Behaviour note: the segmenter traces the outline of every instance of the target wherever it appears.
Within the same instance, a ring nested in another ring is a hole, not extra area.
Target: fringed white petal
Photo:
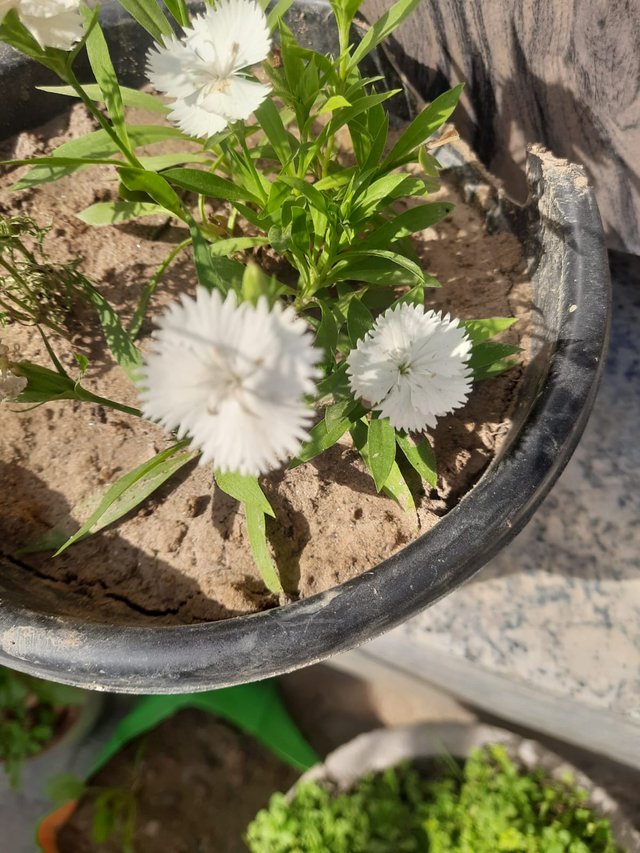
[[[432,311],[425,312],[422,306],[400,304],[393,309],[389,309],[378,319],[369,333],[347,357],[349,381],[354,394],[376,409],[398,429],[417,431],[435,427],[438,418],[465,404],[471,389],[471,372],[467,365],[471,350],[471,341],[456,321]]]
[[[77,0],[19,0],[15,5],[20,19],[42,48],[49,47],[65,50],[70,50],[74,44],[82,38],[83,32],[83,24],[79,9],[79,4]]]
[[[170,116],[186,134],[199,137],[209,137],[223,130],[230,121],[246,120],[267,97],[270,88],[243,75],[243,70],[264,60],[268,55],[271,45],[266,16],[254,0],[221,0],[216,5],[193,19],[192,26],[185,29],[182,38],[172,37],[151,49],[147,58],[147,76],[156,89],[174,99]]]
[[[193,447],[202,450],[201,464],[212,463],[217,470],[253,475],[263,474],[295,455],[307,437],[314,413],[304,402],[304,394],[314,392],[320,354],[312,345],[312,338],[304,322],[278,304],[271,310],[263,298],[254,307],[249,303],[238,304],[232,291],[223,302],[218,291],[209,292],[199,287],[196,300],[184,295],[166,311],[160,321],[154,349],[148,357],[142,372],[140,397],[144,414],[168,430],[177,430],[180,436],[190,435]]]

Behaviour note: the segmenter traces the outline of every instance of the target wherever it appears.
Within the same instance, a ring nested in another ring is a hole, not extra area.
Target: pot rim
[[[61,617],[14,604],[0,589],[0,662],[31,674],[82,687],[129,693],[172,693],[205,690],[269,677],[317,662],[380,635],[430,605],[467,580],[522,529],[566,465],[582,433],[595,398],[608,336],[610,301],[608,264],[598,209],[584,170],[538,150],[528,152],[527,168],[532,198],[528,210],[510,218],[520,222],[529,215],[528,239],[532,239],[546,219],[551,223],[545,232],[561,253],[561,276],[548,312],[555,327],[545,344],[548,367],[544,383],[529,392],[529,412],[518,414],[501,454],[495,458],[478,482],[438,524],[394,555],[340,586],[276,609],[201,624],[160,626],[103,624],[69,616]],[[461,169],[468,184],[483,182],[483,176],[468,165]],[[313,23],[313,11],[326,6],[304,2],[300,11]],[[542,251],[539,270],[548,261]]]

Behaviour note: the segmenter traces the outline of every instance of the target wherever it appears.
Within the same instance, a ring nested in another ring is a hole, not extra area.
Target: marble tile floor
[[[439,686],[485,710],[640,768],[640,440],[640,258],[612,252],[613,314],[610,350],[600,391],[590,421],[571,462],[540,509],[519,537],[466,585],[399,628],[353,652],[334,659],[337,665],[364,675],[379,663]]]

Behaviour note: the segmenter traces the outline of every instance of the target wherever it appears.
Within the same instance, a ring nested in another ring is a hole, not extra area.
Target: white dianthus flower
[[[20,376],[13,372],[12,364],[8,357],[9,355],[9,348],[0,342],[0,402],[5,401],[11,401],[18,397],[21,392],[25,389],[28,383],[26,377]]]
[[[271,88],[243,76],[242,70],[263,61],[270,51],[271,43],[266,16],[254,0],[219,0],[216,6],[195,17],[190,28],[185,28],[183,38],[169,37],[149,52],[147,62],[147,75],[154,87],[174,99],[170,116],[185,133],[195,137],[209,137],[223,130],[231,121],[247,119],[267,97]]]
[[[471,371],[467,365],[471,350],[471,341],[456,321],[433,311],[424,311],[424,307],[402,303],[381,315],[370,331],[349,354],[347,360],[350,385],[355,395],[365,401],[398,429],[419,431],[435,427],[437,418],[464,404],[471,390]]]
[[[199,287],[196,300],[183,294],[180,302],[172,305],[160,319],[154,350],[146,360],[140,383],[143,414],[169,430],[177,430],[179,437],[190,435],[193,447],[202,451],[200,464],[211,463],[218,470],[257,476],[278,467],[284,460],[295,456],[306,439],[314,413],[302,397],[315,392],[316,365],[320,358],[305,322],[278,302],[271,310],[265,297],[261,297],[255,307],[246,301],[238,305],[233,291],[223,300],[218,292]]]
[[[75,42],[79,41],[83,34],[82,18],[80,13],[78,0],[0,0],[0,23],[10,9],[15,9],[20,21],[29,31],[42,48],[48,47],[66,50],[70,50]]]

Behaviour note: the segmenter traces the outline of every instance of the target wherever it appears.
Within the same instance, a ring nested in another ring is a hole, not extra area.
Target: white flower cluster
[[[179,303],[174,303],[160,319],[155,348],[146,361],[141,378],[143,415],[159,422],[168,430],[177,430],[179,437],[190,435],[193,447],[202,451],[201,464],[212,463],[217,470],[256,476],[273,469],[296,454],[307,437],[313,413],[302,397],[315,392],[316,367],[320,354],[312,345],[312,338],[304,321],[295,316],[293,309],[278,303],[270,310],[266,298],[261,297],[256,306],[244,301],[239,306],[233,291],[223,301],[219,293],[198,288],[196,300],[183,294]]]
[[[425,311],[423,307],[402,303],[383,314],[347,358],[350,384],[354,394],[380,413],[397,429],[421,431],[435,427],[436,419],[463,405],[471,389],[471,370],[466,366],[471,350],[471,341],[456,321],[433,311]]]
[[[0,342],[0,402],[14,400],[25,388],[27,384],[27,378],[14,373],[11,362],[9,359],[9,348]]]
[[[211,463],[218,470],[257,476],[277,467],[300,450],[313,416],[303,396],[315,394],[320,352],[314,348],[306,323],[279,302],[271,309],[263,296],[255,306],[247,302],[239,304],[233,291],[223,300],[218,292],[198,288],[196,300],[184,295],[161,316],[153,350],[148,357],[141,377],[142,413],[171,431],[176,430],[179,438],[189,435],[194,448],[202,451],[200,464]],[[471,389],[471,372],[467,364],[472,345],[464,330],[454,320],[418,306],[402,304],[385,312],[347,358],[349,380],[353,393],[387,418],[396,429],[421,431],[435,425],[437,418],[464,404]]]
[[[153,86],[173,99],[171,118],[186,134],[201,138],[207,138],[221,131],[232,121],[247,119],[267,97],[271,88],[243,75],[242,71],[264,60],[270,51],[271,41],[265,15],[254,0],[219,0],[215,7],[209,7],[205,13],[194,18],[191,27],[185,29],[183,37],[170,37],[150,51],[147,60],[147,75]]]
[[[83,30],[78,0],[0,0],[0,24],[10,9],[15,9],[21,22],[28,30],[42,48],[50,47],[65,50],[70,50],[74,43],[82,38]]]

